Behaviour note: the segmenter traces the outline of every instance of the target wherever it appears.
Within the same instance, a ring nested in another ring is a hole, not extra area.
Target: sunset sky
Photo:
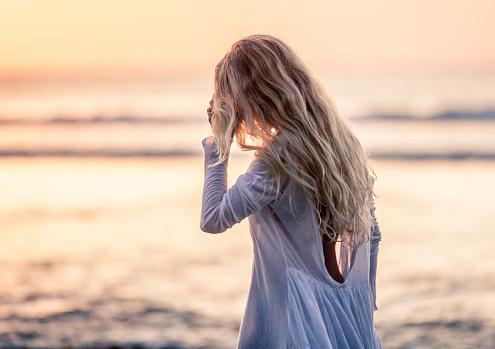
[[[93,0],[83,1],[51,0],[17,0],[13,1],[0,1],[0,76],[107,74],[123,75],[189,73],[210,70],[236,40],[246,35],[257,33],[274,34],[284,39],[298,51],[304,60],[319,69],[333,70],[376,69],[491,70],[495,69],[495,0],[370,0],[355,1],[309,0],[305,1],[263,0],[240,1],[224,0]]]

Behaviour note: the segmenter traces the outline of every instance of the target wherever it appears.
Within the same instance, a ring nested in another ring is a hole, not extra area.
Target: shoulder
[[[269,164],[260,156],[255,154],[254,158],[251,163],[248,169],[248,173],[250,171],[256,172],[257,171],[266,172],[264,173],[269,172],[270,168]],[[283,146],[279,141],[279,140],[275,138],[272,143],[273,147],[274,148],[276,152],[280,153],[282,150]],[[263,150],[258,150],[261,151]]]
[[[209,136],[205,138],[201,141],[203,148],[211,148],[216,146],[216,144],[213,136]]]
[[[257,156],[255,156],[253,160],[251,162],[246,173],[267,173],[269,169],[269,167],[267,163],[261,158]]]

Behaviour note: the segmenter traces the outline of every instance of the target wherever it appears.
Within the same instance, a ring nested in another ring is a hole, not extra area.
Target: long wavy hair
[[[372,219],[370,207],[373,196],[374,173],[360,143],[338,112],[334,104],[318,81],[290,47],[279,39],[268,35],[253,35],[244,38],[235,43],[216,67],[213,101],[212,127],[220,158],[216,165],[226,160],[233,136],[241,150],[255,150],[258,157],[268,164],[270,176],[276,176],[277,193],[280,193],[282,178],[286,176],[296,182],[299,190],[317,214],[321,234],[326,234],[333,242],[346,235],[346,239],[353,247],[368,241]],[[275,147],[275,139],[279,146]]]

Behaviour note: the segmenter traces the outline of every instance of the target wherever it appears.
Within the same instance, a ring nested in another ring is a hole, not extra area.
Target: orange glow
[[[327,69],[438,68],[452,69],[495,68],[495,24],[490,17],[495,11],[495,2],[490,0],[470,1],[399,1],[384,0],[353,2],[340,2],[312,0],[308,2],[275,0],[267,3],[263,1],[235,2],[224,0],[205,1],[149,0],[139,2],[108,0],[100,2],[69,2],[62,0],[23,0],[0,3],[0,75],[65,74],[137,74],[203,71],[211,69],[235,40],[249,34],[263,32],[278,35],[292,44],[306,60],[319,68]]]

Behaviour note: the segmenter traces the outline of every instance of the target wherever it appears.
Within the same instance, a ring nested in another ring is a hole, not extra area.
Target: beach
[[[376,173],[374,201],[382,238],[378,256],[374,324],[385,349],[495,348],[495,99],[495,1],[461,2],[409,1],[260,1],[0,1],[0,349],[235,349],[250,288],[253,268],[253,245],[248,218],[221,234],[207,234],[200,229],[204,168],[202,140],[214,133],[246,139],[247,143],[290,135],[286,150],[297,159],[307,159],[308,154],[291,154],[303,149],[345,177],[355,176],[332,155],[340,154],[346,162],[360,163],[360,144]],[[247,170],[254,156],[234,142],[229,152],[229,186]],[[328,174],[329,167],[322,171],[301,164],[309,174]],[[253,119],[265,135],[247,128]],[[333,148],[315,146],[314,138]],[[359,318],[346,330],[363,324]]]
[[[203,176],[202,139],[212,133],[204,114],[211,94],[211,75],[186,78],[64,79],[13,79],[0,81],[0,298],[0,348],[203,348],[222,349],[235,347],[250,284],[252,264],[252,247],[247,220],[220,235],[208,235],[199,229]],[[490,250],[495,240],[495,229],[491,222],[495,205],[495,104],[495,74],[338,75],[322,77],[339,110],[361,142],[376,171],[376,213],[383,235],[378,261],[376,326],[385,348],[493,348],[495,339],[495,258]],[[229,185],[247,169],[252,157],[233,146],[229,166]]]
[[[204,162],[200,156],[158,158],[4,158],[0,163],[0,289],[0,348],[30,347],[101,348],[109,346],[155,348],[234,348],[250,282],[252,246],[246,221],[217,236],[200,232],[199,221]],[[376,184],[376,213],[382,233],[379,257],[377,288],[379,310],[375,312],[375,324],[385,348],[492,348],[495,344],[495,305],[494,278],[495,258],[491,252],[495,231],[491,223],[495,198],[495,162],[475,160],[376,160],[372,161],[378,177]],[[251,157],[242,155],[232,155],[229,165],[229,185],[248,167]]]

